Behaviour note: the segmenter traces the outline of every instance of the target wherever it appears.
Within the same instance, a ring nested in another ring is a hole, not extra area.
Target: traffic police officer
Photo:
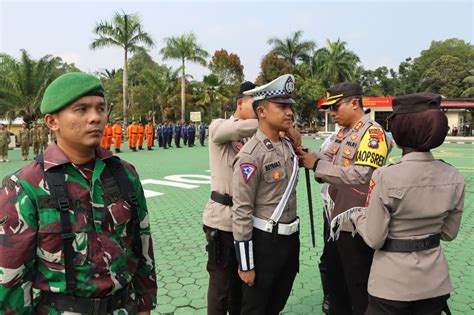
[[[40,107],[48,127],[57,132],[57,144],[51,144],[37,160],[4,179],[0,193],[0,314],[130,314],[149,315],[156,304],[156,278],[147,207],[140,180],[133,166],[119,159],[99,146],[106,119],[106,112],[101,81],[92,75],[78,72],[71,72],[60,76],[47,87]],[[32,302],[32,288],[40,291],[39,300]]]
[[[284,308],[291,291],[294,280],[299,269],[299,221],[296,211],[296,186],[298,179],[298,159],[289,140],[280,137],[279,131],[288,131],[293,125],[293,104],[292,93],[294,89],[294,76],[284,75],[265,85],[243,93],[254,97],[253,106],[258,118],[258,128],[256,133],[240,150],[233,163],[233,207],[232,220],[236,254],[239,264],[239,275],[244,283],[243,288],[242,314],[279,314]]]
[[[369,278],[369,305],[366,314],[439,314],[447,306],[446,302],[453,289],[449,276],[447,262],[440,244],[440,240],[451,241],[455,238],[459,230],[464,202],[465,181],[457,169],[441,160],[436,160],[430,150],[442,145],[448,131],[448,119],[440,107],[441,96],[431,93],[418,93],[398,97],[393,100],[393,113],[389,119],[394,140],[404,153],[399,162],[377,169],[373,174],[370,184],[370,192],[367,201],[367,207],[352,215],[352,220],[361,236],[368,245],[376,250],[374,256]]]
[[[305,152],[298,149],[298,154],[303,165],[308,169],[313,169],[316,180],[328,184],[324,200],[328,218],[332,220],[330,232],[333,240],[326,243],[324,251],[327,255],[328,265],[327,273],[330,307],[329,314],[364,314],[368,304],[367,282],[373,255],[373,250],[367,246],[359,235],[352,236],[352,225],[342,222],[350,216],[350,211],[347,211],[345,216],[333,220],[337,215],[349,209],[353,210],[365,205],[370,179],[374,170],[384,165],[391,147],[384,130],[363,111],[362,102],[362,89],[358,84],[346,82],[337,84],[327,90],[328,96],[326,102],[322,104],[323,109],[330,108],[332,120],[343,128],[337,132],[335,140],[328,149],[321,153]]]
[[[22,128],[19,132],[19,140],[21,148],[21,151],[22,157],[24,161],[28,159],[30,142],[30,131],[28,128],[26,123],[22,123]]]
[[[6,129],[4,124],[0,123],[0,161],[3,162],[9,162],[8,157],[8,146],[11,140],[10,141],[10,136],[8,130]]]
[[[240,85],[240,91],[237,97],[235,114],[228,119],[214,119],[209,127],[209,159],[211,174],[211,195],[203,214],[204,231],[206,235],[208,256],[207,269],[209,273],[209,281],[207,302],[208,314],[212,315],[225,314],[240,314],[242,293],[241,288],[241,282],[237,272],[238,265],[234,250],[232,230],[232,164],[236,155],[243,145],[245,139],[251,137],[257,129],[257,121],[252,106],[253,96],[242,95],[244,91],[253,89],[256,85],[247,81]]]

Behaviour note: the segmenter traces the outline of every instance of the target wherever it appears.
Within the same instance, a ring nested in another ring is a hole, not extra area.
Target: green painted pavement
[[[158,306],[153,314],[205,314],[208,277],[206,269],[206,256],[204,235],[202,231],[202,211],[208,199],[209,193],[209,184],[198,182],[207,181],[204,176],[209,176],[208,155],[207,147],[197,146],[193,148],[186,147],[178,149],[174,147],[168,150],[141,151],[134,153],[127,150],[119,156],[135,165],[142,181],[149,179],[162,180],[171,175],[197,175],[201,177],[180,177],[195,188],[188,189],[150,183],[144,184],[144,189],[163,194],[147,199],[153,236],[158,275]],[[442,244],[450,266],[450,273],[455,290],[452,295],[449,304],[454,314],[474,314],[474,210],[474,145],[466,144],[445,144],[434,151],[435,156],[458,167],[467,180],[465,207],[461,228],[455,241]],[[300,272],[295,281],[292,293],[283,314],[322,314],[321,310],[322,292],[317,265],[321,251],[322,239],[322,203],[319,197],[320,185],[312,181],[317,247],[311,247],[308,207],[303,169],[301,173],[297,192],[299,215],[302,219],[301,240]],[[19,150],[9,151],[10,163],[0,163],[0,178],[27,164],[21,159]],[[313,149],[318,149],[322,141],[306,137],[303,143]],[[402,152],[395,148],[388,160],[393,162],[400,158]]]

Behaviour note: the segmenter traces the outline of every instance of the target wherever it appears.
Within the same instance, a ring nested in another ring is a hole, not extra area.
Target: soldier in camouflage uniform
[[[40,146],[40,154],[41,152],[42,154],[48,145],[49,129],[46,125],[47,124],[42,124],[39,129],[39,134],[40,142],[39,140]]]
[[[30,138],[31,144],[33,148],[33,152],[35,156],[39,154],[40,142],[40,136],[39,129],[36,124],[37,123],[33,123],[30,132]]]
[[[99,147],[106,116],[102,85],[98,79],[91,75],[73,71],[58,78],[46,89],[41,106],[41,110],[49,127],[57,133],[57,143],[52,143],[40,158],[4,179],[0,193],[0,314],[132,314],[147,315],[156,305],[156,279],[152,243],[146,203],[139,178],[133,166],[113,156],[111,152]],[[109,166],[117,167],[126,178],[131,198],[123,197],[123,183],[113,176],[118,170]],[[47,181],[52,174],[59,174],[63,177],[63,188],[58,188],[58,182]],[[32,288],[40,290],[39,298],[32,299]],[[140,252],[134,249],[139,241]],[[66,193],[62,197],[58,194],[61,190]]]
[[[10,138],[8,130],[5,127],[5,125],[0,123],[0,162],[9,162],[8,157],[8,146],[10,142]]]
[[[30,131],[27,127],[27,123],[22,123],[22,128],[19,133],[19,140],[21,147],[21,153],[24,161],[28,159],[30,142]]]

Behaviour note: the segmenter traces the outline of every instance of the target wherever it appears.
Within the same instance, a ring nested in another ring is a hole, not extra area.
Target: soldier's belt
[[[229,206],[233,206],[232,196],[228,194],[222,194],[216,191],[212,191],[211,194],[210,198],[214,201],[219,203],[223,205]]]
[[[83,298],[65,294],[41,291],[41,303],[61,311],[66,311],[91,315],[101,315],[111,313],[115,310],[125,307],[130,294],[128,288],[126,288],[115,295],[102,298]]]
[[[298,218],[290,224],[286,224],[274,222],[270,220],[266,220],[253,216],[253,224],[254,228],[256,228],[265,232],[271,233],[274,232],[274,229],[277,228],[277,234],[282,235],[291,235],[299,231],[299,218]]]
[[[413,240],[409,240],[393,239],[387,238],[381,250],[385,251],[398,252],[410,252],[421,251],[430,249],[438,247],[440,244],[440,234],[436,234],[422,239]]]

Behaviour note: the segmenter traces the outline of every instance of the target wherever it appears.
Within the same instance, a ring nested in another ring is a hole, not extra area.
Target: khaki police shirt
[[[324,152],[314,154],[320,159],[314,174],[315,178],[329,184],[329,191],[338,193],[330,196],[336,205],[330,214],[332,219],[336,215],[353,207],[364,206],[367,195],[369,181],[374,170],[379,167],[385,165],[391,146],[382,127],[374,121],[366,114],[355,124],[353,128],[341,128],[336,134],[335,139]],[[352,231],[350,224],[345,223],[342,227],[342,231]]]
[[[232,197],[232,164],[236,155],[244,144],[245,139],[250,137],[255,134],[258,124],[256,119],[241,120],[232,116],[228,119],[218,119],[214,120],[209,127],[209,159],[211,174],[211,191],[216,191],[222,194],[228,194]],[[229,232],[232,232],[232,222],[231,218],[232,214],[231,207],[226,206],[209,199],[203,214],[203,221],[204,225],[217,229]]]
[[[448,265],[441,246],[427,250],[407,253],[376,250],[382,247],[387,237],[395,239],[417,239],[440,233],[443,241],[450,241],[455,238],[459,230],[464,203],[465,181],[455,167],[434,158],[430,152],[413,152],[403,156],[398,163],[381,168],[375,171],[370,185],[371,189],[365,214],[358,213],[351,216],[358,232],[369,246],[376,249],[374,256],[368,283],[368,292],[372,295],[380,298],[403,301],[426,299],[448,294],[453,290],[448,272]]]
[[[253,221],[252,216],[264,219],[269,219],[280,201],[285,190],[288,185],[293,169],[293,158],[291,150],[286,144],[287,140],[282,140],[277,143],[272,143],[259,128],[256,133],[242,148],[236,157],[233,166],[233,207],[232,224],[234,239],[238,241],[247,241],[252,239]],[[284,223],[292,223],[296,218],[296,193],[295,184],[279,222]]]

